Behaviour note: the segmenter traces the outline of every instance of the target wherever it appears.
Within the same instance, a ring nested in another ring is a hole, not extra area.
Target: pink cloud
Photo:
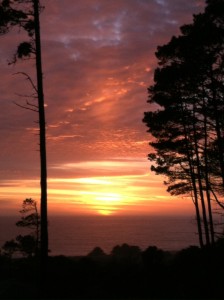
[[[154,54],[156,47],[169,41],[172,35],[179,34],[179,26],[192,21],[192,14],[203,10],[204,2],[197,0],[182,1],[178,0],[123,0],[115,1],[93,0],[43,0],[44,10],[41,16],[42,47],[47,125],[47,144],[49,165],[88,161],[112,159],[116,157],[143,157],[148,170],[147,154],[149,150],[147,143],[149,137],[146,133],[146,129],[142,121],[144,111],[148,110],[147,97],[147,88],[152,82],[154,69],[157,63]],[[12,33],[1,37],[0,58],[1,75],[0,98],[1,113],[0,123],[1,145],[0,157],[1,165],[0,178],[5,179],[38,178],[39,168],[38,137],[35,133],[37,114],[21,109],[13,104],[13,100],[23,105],[25,100],[14,93],[29,94],[33,92],[26,79],[19,75],[13,76],[12,74],[21,71],[27,72],[35,81],[35,75],[33,71],[33,61],[20,62],[14,66],[8,66],[6,61],[11,59],[18,43],[26,38],[15,29]],[[135,169],[137,174],[142,167],[130,164],[130,173]],[[59,175],[58,171],[50,169],[50,176]],[[61,176],[67,177],[67,170],[61,170]]]

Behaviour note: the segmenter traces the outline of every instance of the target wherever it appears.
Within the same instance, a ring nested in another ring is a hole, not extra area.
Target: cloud
[[[47,134],[47,153],[50,178],[76,177],[81,178],[94,178],[102,175],[109,176],[130,175],[146,173],[150,170],[146,157],[149,150],[148,142],[150,138],[142,121],[144,111],[150,108],[147,102],[147,88],[153,81],[153,71],[157,64],[154,54],[157,46],[168,42],[172,36],[179,33],[179,26],[192,21],[192,14],[203,10],[204,1],[196,0],[183,1],[177,0],[123,0],[115,1],[93,0],[42,0],[45,9],[41,15],[41,27],[44,80],[44,91],[46,104]],[[24,76],[12,74],[22,71],[28,73],[35,82],[35,72],[33,59],[8,66],[6,61],[11,59],[19,42],[26,40],[25,34],[14,29],[11,33],[1,37],[0,61],[1,73],[0,101],[1,109],[0,127],[1,143],[0,159],[1,163],[0,178],[4,180],[36,180],[39,176],[39,161],[37,121],[38,115],[18,107],[13,102],[24,104],[29,97],[21,97],[16,94],[29,96],[34,91]],[[136,179],[136,183],[141,188],[142,182]],[[126,162],[125,157],[130,157],[132,161]],[[116,157],[122,158],[119,162]]]

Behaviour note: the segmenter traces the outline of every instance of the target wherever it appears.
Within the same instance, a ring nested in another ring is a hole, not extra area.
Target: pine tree
[[[152,166],[152,171],[164,175],[168,178],[167,184],[169,192],[174,195],[187,194],[191,195],[195,206],[200,245],[214,243],[215,239],[212,203],[214,199],[222,208],[223,204],[218,200],[218,195],[222,194],[224,179],[224,123],[224,17],[224,6],[222,1],[208,1],[205,12],[194,16],[194,20],[192,24],[181,26],[181,36],[172,38],[168,44],[158,47],[156,54],[159,62],[154,77],[155,84],[149,88],[149,100],[152,110],[146,113],[143,120],[146,124],[153,139],[150,143],[154,151],[149,154],[149,159],[156,164]]]

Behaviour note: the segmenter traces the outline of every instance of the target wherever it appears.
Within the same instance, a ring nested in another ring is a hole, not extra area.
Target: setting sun
[[[99,195],[95,197],[95,201],[94,201],[96,204],[98,213],[104,215],[110,215],[116,213],[119,209],[119,205],[123,204],[122,203],[122,196],[116,193],[111,193],[107,192],[109,193],[99,193]],[[99,207],[100,209],[97,208]]]
[[[109,168],[112,174],[115,167],[111,162],[104,170],[105,176],[84,177],[70,178],[49,178],[48,183],[49,207],[51,214],[98,214],[102,215],[133,214],[167,214],[173,212],[186,213],[190,210],[192,205],[190,200],[172,197],[167,193],[164,186],[161,187],[161,177],[151,174],[147,174],[147,165],[143,160],[139,160],[138,165],[142,165],[141,174],[130,174],[129,168],[129,162],[122,161],[122,172],[127,174],[125,175],[109,175]],[[10,198],[11,208],[11,213],[15,214],[18,210],[21,200],[32,195],[33,198],[38,200],[39,196],[39,179],[31,180],[25,179],[23,180],[18,180],[2,181],[1,195],[2,199],[6,198]],[[75,164],[72,169],[81,174],[83,173],[82,165]],[[2,201],[2,209],[5,202],[4,213],[10,213],[7,209],[8,202]],[[87,164],[91,167],[91,161]],[[133,161],[133,165],[137,162]],[[98,164],[101,167],[100,161]]]
[[[97,211],[99,212],[98,213],[101,215],[108,216],[114,213],[113,212],[112,210],[105,209],[101,209]]]

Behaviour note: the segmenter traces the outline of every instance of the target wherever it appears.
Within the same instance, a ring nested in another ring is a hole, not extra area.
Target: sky
[[[154,56],[157,46],[168,43],[172,36],[180,34],[179,27],[193,21],[193,15],[203,11],[205,4],[203,0],[67,0],[41,0],[45,8],[40,17],[41,24],[42,56],[44,79],[44,88],[47,128],[48,200],[49,214],[98,214],[102,215],[165,214],[184,214],[193,212],[193,204],[189,198],[169,196],[163,183],[165,179],[150,172],[150,166],[147,156],[150,151],[149,142],[151,138],[142,122],[144,112],[150,110],[150,106],[147,102],[147,89],[153,82],[153,74],[158,62]],[[24,199],[32,198],[39,202],[40,193],[39,174],[39,162],[37,113],[20,108],[16,103],[23,106],[27,101],[35,103],[31,96],[34,92],[29,82],[20,72],[26,72],[35,81],[34,60],[24,61],[9,65],[18,44],[28,39],[21,30],[15,28],[9,33],[0,37],[0,81],[0,166],[0,215],[17,214]]]

